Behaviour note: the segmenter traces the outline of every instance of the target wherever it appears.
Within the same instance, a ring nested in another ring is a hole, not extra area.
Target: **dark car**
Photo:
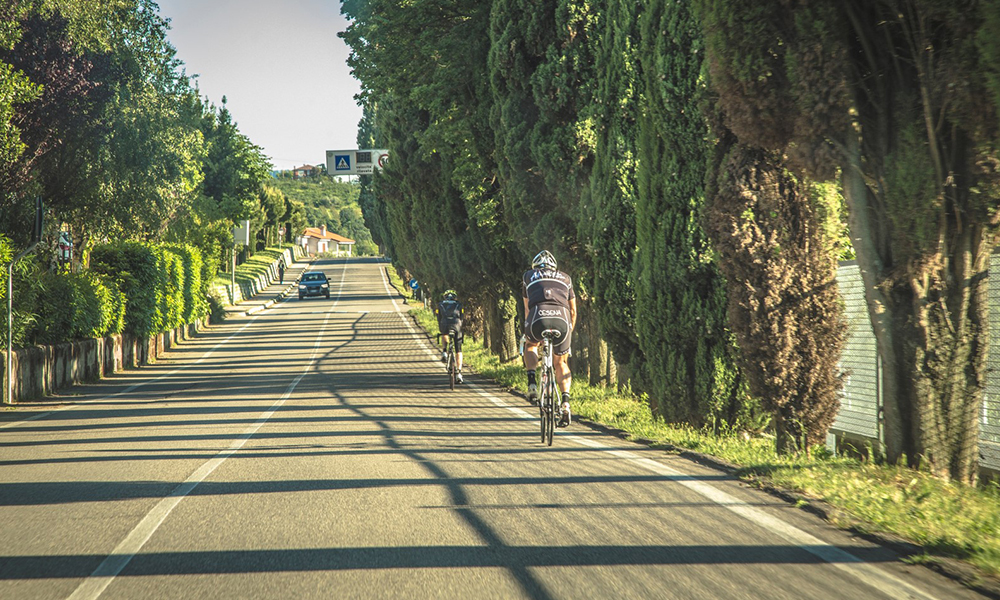
[[[323,296],[330,298],[329,282],[326,275],[322,272],[305,272],[302,276],[299,282],[298,291],[298,298],[302,299],[307,296]]]

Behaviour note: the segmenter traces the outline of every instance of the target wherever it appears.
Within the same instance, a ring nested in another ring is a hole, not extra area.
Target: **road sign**
[[[337,150],[327,151],[327,170],[330,175],[370,175],[377,169],[381,169],[388,161],[388,150],[382,149],[352,149],[350,150]]]
[[[332,172],[336,172],[340,173],[352,171],[351,164],[351,154],[336,154],[334,157],[334,168]]]
[[[238,225],[232,229],[234,241],[233,244],[241,244],[245,246],[248,246],[250,242],[250,224],[249,220],[237,221]]]
[[[412,278],[409,282],[409,287],[414,290],[419,289],[419,284],[417,280]]]

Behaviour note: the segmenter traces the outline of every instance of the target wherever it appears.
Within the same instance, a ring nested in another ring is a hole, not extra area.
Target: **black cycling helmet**
[[[532,261],[532,269],[546,269],[557,270],[557,263],[555,257],[547,250],[543,250],[536,255]]]

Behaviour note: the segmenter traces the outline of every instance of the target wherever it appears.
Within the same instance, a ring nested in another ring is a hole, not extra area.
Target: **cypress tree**
[[[636,328],[646,365],[645,371],[650,395],[660,413],[668,420],[704,424],[722,421],[734,424],[748,415],[740,390],[740,377],[734,361],[730,334],[725,327],[725,290],[700,220],[709,150],[707,123],[697,106],[701,92],[702,40],[694,15],[684,3],[660,1],[650,3],[642,17],[639,53],[644,103],[638,122],[639,130],[636,211]]]
[[[617,362],[625,368],[624,379],[636,379],[643,361],[635,330],[635,291],[633,268],[636,246],[636,224],[635,219],[638,116],[642,82],[638,54],[640,4],[630,0],[610,0],[602,26],[601,43],[595,57],[595,106],[600,108],[594,124],[597,131],[595,158],[589,191],[582,208],[583,217],[579,224],[579,236],[589,244],[591,267],[586,281],[602,332]]]

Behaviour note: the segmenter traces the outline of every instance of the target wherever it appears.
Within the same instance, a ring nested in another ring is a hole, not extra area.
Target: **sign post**
[[[245,246],[249,246],[250,230],[250,220],[242,220],[238,222],[238,226],[232,229],[233,241],[231,279],[231,286],[233,302],[235,303],[235,279],[236,257],[237,247],[240,243]]]
[[[43,228],[43,203],[41,197],[36,197],[36,208],[33,226],[32,239],[30,245],[13,259],[8,265],[7,290],[7,341],[5,374],[7,381],[4,403],[13,405],[13,343],[12,334],[13,282],[13,269],[15,264],[32,251],[41,239]]]

